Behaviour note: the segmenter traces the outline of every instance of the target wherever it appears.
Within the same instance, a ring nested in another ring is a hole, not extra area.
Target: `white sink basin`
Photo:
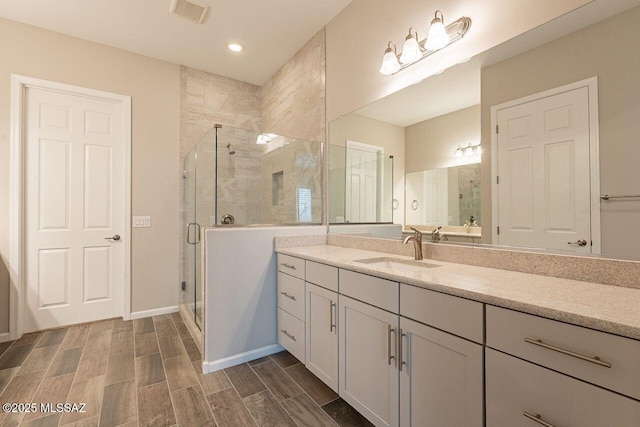
[[[439,267],[440,265],[422,261],[410,260],[388,257],[379,257],[377,258],[372,258],[359,260],[355,260],[355,262],[365,264],[371,266],[371,267],[382,268],[399,272],[406,272],[408,273],[422,271],[429,268]]]

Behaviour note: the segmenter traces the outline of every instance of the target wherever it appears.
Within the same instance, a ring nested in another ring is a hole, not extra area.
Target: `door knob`
[[[574,242],[568,242],[569,246],[570,245],[583,247],[587,245],[587,241],[582,239],[581,239]]]
[[[116,235],[109,237],[104,238],[107,240],[111,240],[118,241],[122,238],[120,236],[116,234]]]

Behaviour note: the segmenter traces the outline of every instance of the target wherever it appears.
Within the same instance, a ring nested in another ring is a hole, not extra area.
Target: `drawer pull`
[[[524,412],[523,415],[528,418],[546,427],[554,427],[556,426],[543,420],[540,414],[533,415],[527,412]]]
[[[289,295],[287,292],[281,291],[280,294],[294,301],[296,301],[297,300],[295,296]]]
[[[281,332],[294,341],[297,342],[297,341],[294,335],[289,334],[286,330],[282,329],[281,328]]]
[[[590,357],[568,350],[545,343],[540,339],[535,340],[530,338],[525,338],[524,341],[531,344],[535,345],[554,351],[577,358],[586,361],[608,368],[611,368],[611,363],[603,361],[598,357]]]
[[[407,365],[407,363],[404,359],[403,343],[406,336],[408,335],[403,331],[401,327],[398,332],[399,338],[400,336],[398,352],[399,356],[398,363],[399,361],[399,371],[402,371],[404,365]]]
[[[332,332],[334,331],[336,327],[335,314],[335,310],[337,306],[332,300],[330,303],[330,332]]]
[[[296,270],[296,267],[293,265],[292,265],[285,263],[281,263],[280,265],[287,268],[294,270]]]

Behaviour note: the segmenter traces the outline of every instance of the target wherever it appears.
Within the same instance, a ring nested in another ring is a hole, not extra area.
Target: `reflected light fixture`
[[[398,55],[395,44],[390,40],[384,54],[380,73],[384,75],[392,75],[409,66],[423,59],[437,51],[446,47],[463,37],[467,32],[471,25],[471,19],[467,17],[462,17],[445,27],[443,15],[441,11],[437,10],[434,18],[431,22],[427,37],[423,40],[419,40],[417,31],[414,27],[410,27],[409,32],[405,39],[402,52]]]
[[[244,46],[238,43],[233,42],[228,44],[228,49],[234,52],[240,52],[244,50]]]
[[[384,75],[389,75],[393,74],[397,72],[401,69],[401,65],[398,59],[396,51],[396,47],[394,43],[390,41],[383,57],[382,66],[381,64],[380,73]],[[393,48],[390,46],[393,45]]]
[[[481,155],[482,151],[481,144],[473,145],[469,142],[467,146],[463,147],[459,145],[455,151],[455,157],[459,158],[465,156]]]
[[[272,141],[278,137],[278,135],[269,133],[259,134],[256,140],[256,144],[261,145],[267,144],[268,143]]]

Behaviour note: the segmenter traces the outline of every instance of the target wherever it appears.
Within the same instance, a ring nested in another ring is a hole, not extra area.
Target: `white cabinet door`
[[[380,309],[340,295],[339,300],[339,335],[340,339],[339,378],[340,396],[376,426],[397,426],[399,422],[399,382],[397,366],[397,336],[398,316]]]
[[[338,348],[337,311],[338,294],[307,282],[306,287],[306,367],[319,378],[335,391],[338,392]]]
[[[399,348],[400,380],[400,426],[429,427],[449,426],[468,427],[483,427],[483,365],[482,346],[416,322],[401,317],[399,336],[401,340]]]

